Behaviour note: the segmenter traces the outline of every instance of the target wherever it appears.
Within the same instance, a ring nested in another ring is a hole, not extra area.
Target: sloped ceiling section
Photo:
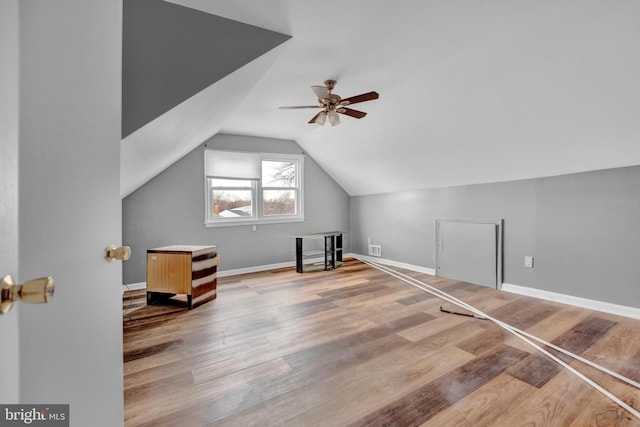
[[[385,0],[326,0],[319,2],[292,0],[172,0],[193,4],[213,13],[292,34],[286,50],[224,125],[222,131],[294,140],[351,195],[357,195],[523,179],[640,164],[640,48],[639,1],[579,0],[495,0],[467,1],[415,0],[392,2]],[[368,115],[360,121],[346,116],[339,127],[308,125],[311,110],[277,110],[278,105],[303,105],[315,101],[308,85],[319,84],[328,77],[338,80],[335,92],[345,97],[375,89],[381,99],[357,105]],[[287,26],[277,27],[277,13]]]
[[[288,39],[285,35],[160,0],[126,0],[123,5],[123,104],[122,108],[123,138],[180,103]]]
[[[204,141],[218,132],[229,114],[233,112],[282,52],[282,45],[290,36],[159,0],[124,0],[123,53],[123,136],[121,151],[121,196],[125,197]]]

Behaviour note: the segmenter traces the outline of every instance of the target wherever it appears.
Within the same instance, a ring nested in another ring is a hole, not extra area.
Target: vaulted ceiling
[[[211,47],[210,57],[196,50],[203,60],[178,71],[168,65],[192,60],[174,56],[185,47],[169,46],[172,39],[187,40],[185,26],[197,28],[188,18],[161,23],[166,32],[183,35],[163,39],[150,62],[159,65],[160,85],[130,99],[124,92],[125,105],[140,103],[147,105],[125,129],[122,145],[122,196],[127,195],[217,132],[294,140],[352,196],[424,188],[512,180],[640,164],[640,25],[640,2],[617,0],[479,0],[475,1],[411,0],[392,2],[377,0],[324,1],[276,0],[172,0],[168,7],[185,9],[203,23],[198,48]],[[279,105],[311,105],[317,101],[310,87],[330,78],[339,81],[334,91],[344,97],[375,90],[381,98],[356,106],[369,114],[361,120],[342,116],[340,126],[306,124],[316,110],[277,110]],[[125,69],[127,64],[127,3],[143,0],[125,0]],[[150,96],[165,87],[171,100]],[[133,81],[123,74],[125,90]],[[137,47],[141,56],[149,47]],[[225,28],[221,33],[206,26]],[[198,77],[188,75],[191,66]]]

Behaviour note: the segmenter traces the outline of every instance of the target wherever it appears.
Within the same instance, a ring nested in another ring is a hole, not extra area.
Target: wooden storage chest
[[[171,245],[147,250],[147,304],[152,304],[162,298],[166,298],[179,294],[187,295],[187,304],[189,309],[216,298],[217,278],[217,268],[218,262],[216,246],[203,246]]]

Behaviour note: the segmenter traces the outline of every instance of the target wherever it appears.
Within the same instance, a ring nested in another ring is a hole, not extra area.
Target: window
[[[205,225],[213,226],[300,221],[304,220],[303,211],[303,155],[275,154],[239,152],[205,149],[205,204],[206,208]]]

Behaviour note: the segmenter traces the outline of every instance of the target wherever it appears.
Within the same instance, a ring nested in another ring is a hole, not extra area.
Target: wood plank
[[[592,316],[583,321],[574,325],[562,335],[552,341],[552,343],[564,349],[577,355],[580,355],[590,347],[612,327],[615,325],[615,322]],[[538,388],[542,387],[552,378],[562,370],[561,366],[543,354],[533,354],[509,371],[510,374],[524,382]],[[571,360],[566,356],[559,354],[557,356],[569,364]]]
[[[216,421],[215,426],[262,425],[265,419],[276,420],[283,425],[303,426],[310,425],[330,426],[345,425],[366,416],[371,407],[381,407],[394,401],[396,396],[412,392],[426,382],[432,381],[448,372],[454,366],[459,366],[472,359],[467,354],[454,347],[442,348],[428,355],[423,352],[415,352],[411,344],[395,348],[363,363],[355,363],[324,378],[292,392],[282,394],[226,419]],[[339,391],[335,393],[327,393],[327,389]]]
[[[421,425],[425,426],[494,426],[505,425],[496,423],[505,411],[505,407],[513,402],[517,402],[527,395],[536,391],[532,387],[522,382],[514,380],[512,376],[502,373],[488,383],[436,415]]]
[[[427,384],[418,390],[385,407],[370,413],[362,419],[349,425],[354,427],[359,426],[420,425],[469,394],[499,375],[507,368],[522,359],[526,354],[514,348],[504,347],[499,350],[479,357],[452,371],[432,383]]]
[[[589,411],[589,406],[594,402],[604,398],[568,371],[563,370],[536,392],[525,395],[496,420],[497,425],[564,426],[571,425],[582,412]],[[588,425],[596,425],[592,412],[590,415],[591,421]]]

